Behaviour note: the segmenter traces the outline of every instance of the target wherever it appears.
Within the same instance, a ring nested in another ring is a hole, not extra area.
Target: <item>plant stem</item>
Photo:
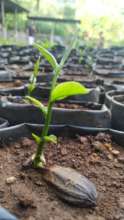
[[[56,85],[57,79],[61,70],[59,67],[55,70],[55,72],[53,77],[52,84],[49,98],[48,105],[48,109],[45,121],[45,124],[41,134],[41,140],[39,144],[38,145],[37,151],[33,162],[34,162],[34,166],[37,167],[38,167],[40,163],[40,161],[42,166],[44,165],[42,161],[41,160],[41,156],[43,156],[45,144],[46,142],[44,138],[44,137],[48,135],[49,127],[49,125],[51,121],[52,113],[52,109],[53,103],[51,102],[51,98],[52,92],[54,88]]]
[[[50,103],[48,107],[48,113],[46,118],[44,127],[42,131],[41,138],[41,140],[38,146],[36,154],[34,160],[34,166],[37,167],[41,161],[41,157],[43,154],[45,143],[46,142],[44,138],[46,136],[47,136],[49,128],[49,125],[51,120],[52,108],[52,104]]]

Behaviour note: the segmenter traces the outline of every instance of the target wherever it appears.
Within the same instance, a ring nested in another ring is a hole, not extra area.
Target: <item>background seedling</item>
[[[27,93],[29,97],[30,95],[31,97],[33,90],[34,92],[35,86],[36,88],[37,77],[39,72],[39,68],[41,59],[41,57],[39,57],[34,66],[34,70],[29,80],[28,89],[27,87],[28,91]]]

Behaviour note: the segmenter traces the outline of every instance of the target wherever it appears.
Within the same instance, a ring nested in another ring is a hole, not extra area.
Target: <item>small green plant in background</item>
[[[34,66],[34,70],[29,80],[29,82],[27,90],[28,90],[27,93],[28,96],[31,96],[33,91],[34,91],[35,87],[36,87],[37,77],[39,72],[39,68],[41,59],[41,57],[39,57]]]
[[[64,55],[60,63],[58,63],[54,56],[47,50],[43,47],[37,44],[35,46],[48,62],[49,62],[53,69],[54,73],[51,85],[50,96],[49,94],[48,105],[47,107],[43,105],[40,101],[30,96],[27,96],[27,99],[33,104],[40,109],[44,116],[45,120],[44,127],[43,127],[41,135],[37,135],[33,133],[32,136],[37,144],[37,150],[35,155],[33,159],[33,164],[35,168],[40,167],[44,167],[46,163],[44,155],[45,145],[48,141],[49,142],[57,143],[57,137],[54,135],[48,135],[49,127],[51,122],[52,112],[52,108],[55,102],[63,99],[73,95],[86,94],[90,91],[79,83],[74,81],[70,81],[58,84],[57,85],[57,80],[61,73],[63,67],[73,47],[72,46],[67,50],[66,50]]]
[[[93,61],[93,57],[90,55],[87,56],[87,61],[86,65],[85,65],[87,69],[91,72],[92,71]]]

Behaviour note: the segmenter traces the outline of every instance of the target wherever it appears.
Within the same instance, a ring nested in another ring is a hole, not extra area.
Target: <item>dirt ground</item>
[[[94,137],[90,135],[86,136],[78,136],[74,139],[70,139],[65,137],[60,137],[58,140],[58,144],[48,144],[46,150],[47,165],[57,164],[63,166],[74,168],[82,174],[89,178],[96,186],[98,193],[97,207],[93,209],[73,207],[63,202],[57,198],[54,191],[42,178],[42,172],[30,168],[26,169],[22,168],[22,164],[36,151],[36,145],[31,139],[25,138],[19,140],[15,143],[3,144],[0,145],[0,204],[15,214],[22,220],[96,220],[124,220],[124,149],[116,144],[112,142],[111,138],[108,134],[100,133]]]
[[[2,82],[4,83],[0,82],[0,89],[11,88],[15,87],[19,87],[23,85],[24,83],[23,82],[19,80],[15,80],[15,82]]]

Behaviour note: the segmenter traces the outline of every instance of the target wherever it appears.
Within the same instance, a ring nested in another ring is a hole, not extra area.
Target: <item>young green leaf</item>
[[[44,139],[46,142],[51,142],[55,144],[57,144],[57,137],[54,135],[48,135],[50,136],[45,136]],[[32,132],[32,136],[36,143],[39,144],[42,140],[39,136],[33,133]]]
[[[29,102],[33,104],[33,105],[37,107],[43,112],[44,116],[46,116],[47,112],[47,107],[43,105],[40,101],[32,97],[28,96],[26,96],[26,99],[30,101]]]
[[[36,143],[39,144],[41,141],[40,137],[37,135],[33,133],[32,132],[32,136]]]
[[[40,56],[34,65],[34,70],[29,80],[29,84],[27,90],[28,88],[28,94],[30,97],[32,93],[36,86],[37,78],[39,70],[40,60],[41,57]]]
[[[30,93],[31,94],[35,88],[35,84],[33,83],[32,83],[28,85],[28,93]]]
[[[44,138],[46,142],[51,142],[55,144],[57,144],[57,137],[54,135],[48,135],[50,136],[45,136]]]
[[[67,82],[61,83],[56,86],[52,92],[51,98],[51,102],[55,102],[56,101],[61,100],[70,96],[74,95],[78,95],[85,94],[89,93],[89,89],[86,88],[79,83],[78,82],[71,81]]]
[[[61,69],[62,69],[70,54],[72,49],[76,47],[77,41],[76,40],[72,41],[72,42],[68,49],[66,49],[61,60],[60,65]]]
[[[40,52],[49,63],[50,63],[54,70],[55,69],[58,67],[58,64],[55,58],[50,52],[40,45],[36,44],[35,45],[35,46]]]
[[[39,57],[34,65],[34,71],[33,75],[36,77],[37,77],[39,70],[40,63],[41,57]]]

